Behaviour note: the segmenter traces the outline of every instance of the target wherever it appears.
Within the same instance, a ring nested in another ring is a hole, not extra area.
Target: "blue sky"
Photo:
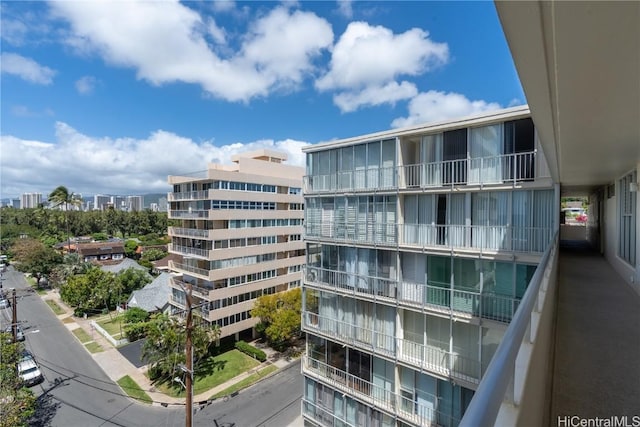
[[[85,194],[136,194],[168,191],[167,176],[205,169],[207,162],[228,162],[231,154],[264,146],[288,152],[292,164],[303,165],[301,146],[526,103],[493,2],[359,1],[212,2],[74,2],[52,2],[2,2],[0,185],[0,198],[13,197],[25,192],[48,193],[58,185],[66,185],[72,191]]]

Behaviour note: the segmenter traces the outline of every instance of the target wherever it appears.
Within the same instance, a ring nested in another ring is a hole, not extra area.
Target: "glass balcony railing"
[[[186,256],[193,256],[205,259],[208,259],[210,254],[211,249],[206,249],[170,244],[168,248],[170,252],[177,253]]]
[[[357,298],[375,301],[394,306],[398,304],[412,309],[440,311],[453,311],[461,314],[484,318],[507,323],[511,320],[519,305],[519,299],[513,297],[491,293],[483,293],[451,288],[449,284],[423,284],[342,272],[316,267],[306,266],[304,275],[305,283],[315,288],[326,290],[340,294],[352,295]]]
[[[192,219],[204,219],[208,218],[209,212],[208,210],[169,210],[169,218]]]
[[[478,158],[470,158],[379,168],[372,168],[340,171],[330,174],[309,175],[304,177],[304,190],[306,194],[329,192],[341,192],[362,191],[444,187],[458,185],[482,185],[512,183],[536,179],[536,151],[527,152]]]
[[[176,236],[186,237],[201,238],[209,238],[209,230],[188,228],[174,227],[168,227],[169,235]]]

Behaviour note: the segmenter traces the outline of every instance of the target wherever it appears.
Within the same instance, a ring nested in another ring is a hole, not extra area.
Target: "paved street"
[[[286,368],[275,376],[269,378],[241,392],[227,401],[215,402],[195,416],[195,426],[212,426],[214,418],[220,426],[229,426],[235,423],[235,427],[255,426],[260,427],[281,427],[285,426],[302,427],[302,422],[300,416],[300,401],[303,389],[300,360]]]
[[[18,319],[21,323],[26,336],[25,347],[34,354],[41,367],[46,381],[32,389],[39,397],[40,406],[33,426],[76,426],[80,427],[101,426],[184,426],[184,406],[161,407],[134,403],[105,373],[86,350],[68,330],[36,293],[30,290],[22,274],[10,269],[4,273],[4,289],[16,288],[18,296]],[[227,401],[216,401],[194,415],[194,425],[212,426],[215,418],[221,426],[233,422],[236,427],[267,426],[298,426],[302,388],[302,379],[299,361],[279,373],[244,391]],[[5,309],[2,314],[2,325],[10,321],[11,309]]]

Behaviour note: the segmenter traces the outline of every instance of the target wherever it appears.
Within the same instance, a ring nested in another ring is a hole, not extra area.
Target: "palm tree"
[[[69,222],[68,220],[69,210],[69,206],[79,206],[82,202],[82,201],[79,195],[69,191],[66,186],[57,186],[48,196],[48,200],[52,203],[52,207],[59,207],[64,205],[65,215],[65,220],[66,232],[68,236],[68,247],[69,253],[71,249],[70,242]]]

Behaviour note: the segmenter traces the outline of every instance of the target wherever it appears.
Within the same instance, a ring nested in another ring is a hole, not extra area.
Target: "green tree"
[[[136,250],[138,246],[138,242],[136,240],[130,239],[125,242],[125,255],[130,258],[135,258],[136,254]]]
[[[152,281],[151,276],[145,271],[131,267],[117,274],[117,279],[120,283],[123,295],[126,297],[133,291],[141,288]]]
[[[0,350],[1,354],[0,361],[0,415],[0,427],[16,427],[27,426],[29,418],[35,413],[36,405],[36,399],[31,390],[23,386],[17,372],[17,365],[20,359],[23,348],[22,343],[6,344],[9,339],[9,335],[4,333],[0,333]]]
[[[149,371],[154,381],[169,381],[181,372],[179,365],[186,363],[185,354],[186,330],[184,322],[180,319],[163,314],[159,314],[149,322],[147,328],[147,338],[142,349],[142,358],[149,361],[151,365]],[[192,335],[194,366],[194,371],[197,375],[198,365],[205,360],[212,342],[216,341],[219,337],[220,331],[217,325],[212,326],[194,325]]]
[[[71,243],[70,243],[69,220],[69,206],[77,206],[81,205],[82,201],[79,195],[69,191],[66,186],[57,186],[48,196],[48,200],[52,203],[52,207],[65,206],[65,219],[66,231],[68,239],[68,248],[70,248]]]
[[[38,278],[42,275],[48,276],[53,269],[62,262],[62,257],[58,252],[51,248],[46,246],[36,239],[27,238],[25,239],[17,239],[12,246],[12,251],[16,265],[16,269],[22,272],[30,273]]]
[[[168,253],[159,249],[152,248],[152,249],[147,250],[143,253],[142,258],[144,260],[151,261],[155,261],[164,258],[167,254]]]
[[[69,277],[66,282],[60,288],[60,295],[63,301],[76,309],[76,313],[89,313],[98,311],[105,308],[112,309],[118,304],[122,296],[122,286],[113,273],[103,271],[99,267],[93,266],[84,274],[79,274]]]
[[[301,308],[302,296],[300,288],[295,288],[291,290],[270,295],[264,295],[258,298],[254,304],[254,308],[251,311],[251,315],[260,319],[260,323],[257,327],[258,331],[263,331],[267,339],[272,346],[277,349],[283,349],[295,338],[300,337],[301,327],[300,321],[301,317]]]

